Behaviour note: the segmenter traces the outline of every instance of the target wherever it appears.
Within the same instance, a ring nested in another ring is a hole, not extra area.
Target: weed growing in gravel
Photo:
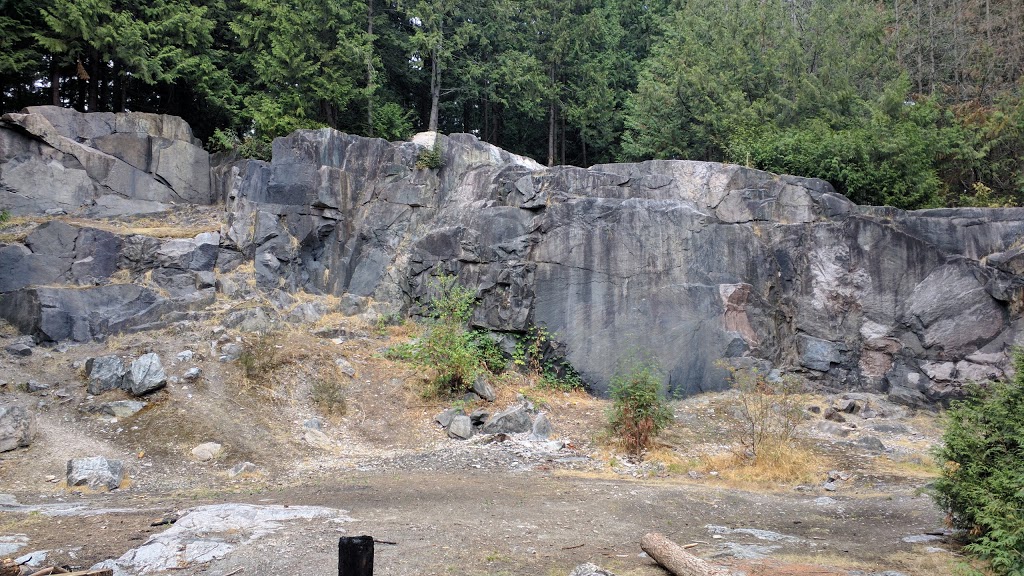
[[[327,415],[344,415],[346,411],[346,404],[344,390],[336,371],[331,371],[335,373],[324,374],[317,377],[313,380],[311,391],[311,400],[316,405]]]
[[[239,358],[239,364],[242,368],[244,379],[247,384],[264,387],[269,386],[272,372],[278,365],[279,334],[275,332],[258,332],[245,338],[243,350]]]
[[[797,380],[786,377],[772,379],[756,369],[742,370],[727,366],[731,374],[732,387],[738,391],[740,429],[738,440],[742,448],[742,456],[755,462],[768,463],[774,461],[783,462],[793,447],[797,427],[804,417],[800,395],[802,388]]]

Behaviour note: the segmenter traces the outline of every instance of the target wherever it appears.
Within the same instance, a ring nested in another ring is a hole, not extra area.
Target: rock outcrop
[[[344,295],[347,308],[382,313],[420,313],[440,275],[451,274],[478,291],[473,324],[511,337],[541,327],[551,335],[548,355],[563,356],[595,391],[604,391],[619,362],[636,351],[655,357],[665,369],[669,393],[682,396],[727,387],[728,367],[793,370],[829,389],[886,393],[907,405],[929,405],[959,396],[963,382],[1004,377],[1021,328],[1024,209],[954,209],[914,211],[855,206],[822,181],[777,175],[733,165],[683,161],[548,168],[465,135],[420,134],[411,142],[395,143],[346,135],[332,130],[300,131],[274,142],[273,162],[235,161],[206,169],[186,127],[164,117],[85,115],[45,108],[7,116],[0,126],[0,208],[38,212],[51,205],[103,215],[113,196],[119,204],[222,201],[228,214],[222,232],[180,241],[118,235],[57,222],[37,228],[25,242],[0,247],[0,313],[39,340],[87,339],[110,331],[146,327],[176,310],[201,308],[215,284],[227,295],[241,293],[235,280],[213,276],[251,261],[255,282],[279,303],[295,290]],[[145,271],[160,290],[107,283],[116,270]],[[445,164],[439,169],[417,169],[417,158],[437,137]],[[133,176],[114,178],[104,162]],[[297,310],[296,322],[322,312]],[[164,150],[182,152],[179,160],[164,159]],[[62,289],[61,284],[100,286]]]
[[[417,142],[393,144],[324,130],[302,131],[276,141],[272,163],[245,161],[215,169],[214,186],[229,206],[225,242],[254,259],[258,281],[266,288],[364,295],[380,305],[415,311],[430,295],[432,277],[452,273],[477,290],[480,303],[472,322],[492,330],[521,334],[533,325],[547,328],[573,367],[597,390],[603,390],[620,360],[633,349],[653,354],[665,369],[671,394],[685,395],[727,387],[727,366],[794,369],[830,388],[886,392],[906,403],[922,405],[954,398],[965,380],[1001,377],[1020,326],[1023,209],[902,210],[856,206],[822,181],[775,175],[734,165],[679,161],[547,169],[466,135],[440,136],[445,165],[439,170],[416,169]],[[434,135],[421,135],[419,144],[430,145]]]
[[[53,106],[29,107],[19,114],[5,114],[0,121],[0,205],[14,214],[71,213],[98,216],[164,212],[177,203],[208,204],[212,201],[209,174],[209,156],[184,120],[172,116],[138,113],[84,113]]]

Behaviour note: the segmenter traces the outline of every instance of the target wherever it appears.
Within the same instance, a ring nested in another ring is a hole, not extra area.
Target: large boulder
[[[167,382],[167,378],[158,354],[154,353],[148,353],[141,356],[132,362],[128,376],[125,382],[125,387],[134,395],[139,396],[153,392],[165,386]]]
[[[20,406],[8,405],[0,405],[0,452],[10,451],[22,447],[30,446],[35,434],[35,421],[33,415]]]

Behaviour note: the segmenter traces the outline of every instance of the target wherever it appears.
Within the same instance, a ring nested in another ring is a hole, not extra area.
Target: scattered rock
[[[12,555],[20,549],[28,545],[29,539],[27,535],[21,534],[15,534],[11,535],[0,535],[0,556],[8,556]]]
[[[474,433],[472,422],[469,416],[460,414],[453,417],[447,429],[447,433],[450,438],[465,440],[469,439]]]
[[[830,435],[844,437],[848,436],[851,433],[849,429],[837,423],[830,421],[820,421],[815,426],[816,429],[821,432]]]
[[[194,447],[191,451],[192,455],[199,461],[203,462],[212,460],[221,454],[223,450],[223,448],[221,444],[214,442],[207,442]]]
[[[51,387],[47,384],[41,383],[34,380],[30,380],[26,383],[25,388],[27,392],[32,393],[48,390]]]
[[[86,361],[85,372],[88,379],[87,390],[89,394],[97,395],[110,390],[121,388],[124,384],[125,377],[128,371],[120,357],[113,355],[91,358]]]
[[[869,451],[878,452],[883,452],[886,448],[879,438],[873,436],[863,436],[854,441],[855,445]]]
[[[830,481],[823,484],[822,487],[825,491],[833,492],[837,490],[837,487],[835,483]]]
[[[314,429],[306,429],[303,434],[302,438],[304,442],[311,446],[322,450],[329,451],[333,450],[335,446],[334,442],[325,433],[320,430]]]
[[[587,563],[576,566],[570,573],[569,576],[615,576],[615,574],[609,571],[603,569],[591,563]]]
[[[130,380],[126,387],[132,394],[139,396],[153,392],[165,386],[167,382],[167,378],[160,361],[159,356],[155,353],[147,353],[132,362],[130,372]]]
[[[123,463],[118,460],[110,460],[100,456],[68,460],[66,477],[68,487],[83,487],[93,490],[102,491],[118,489],[123,481]]]
[[[483,409],[479,409],[474,411],[469,415],[472,422],[474,426],[479,426],[483,424],[490,416],[490,412]]]
[[[541,441],[549,439],[553,430],[550,422],[545,413],[540,413],[534,420],[529,440],[537,441]]]
[[[476,377],[473,384],[473,392],[488,402],[493,402],[497,396],[495,391],[484,375],[481,374]]]
[[[339,369],[343,373],[350,377],[355,377],[356,371],[354,367],[347,359],[342,357],[335,358],[335,364]]]
[[[507,434],[529,432],[532,428],[532,424],[529,412],[526,406],[519,404],[508,408],[491,416],[480,428],[480,431],[485,434],[492,434],[505,433]]]
[[[46,560],[49,550],[41,550],[37,551],[34,551],[14,559],[14,563],[20,566],[39,567]]]
[[[182,362],[187,362],[191,361],[194,357],[194,352],[191,350],[184,350],[184,351],[177,353],[175,357],[177,361]]]
[[[23,343],[16,342],[9,345],[5,347],[6,352],[14,356],[24,357],[32,355],[32,347],[29,346]]]
[[[108,402],[101,405],[99,409],[101,413],[120,418],[127,418],[141,411],[147,404],[141,401],[125,400],[120,401]]]
[[[303,424],[304,428],[315,430],[322,430],[323,426],[322,421],[318,418],[313,418],[306,420]]]
[[[877,432],[897,434],[905,434],[909,433],[909,429],[901,423],[877,423],[870,426],[871,429]]]
[[[221,348],[221,354],[219,358],[220,362],[229,362],[238,360],[241,356],[244,350],[243,346],[239,343],[233,342],[224,344]]]
[[[0,452],[4,452],[14,450],[20,447],[29,447],[35,435],[35,420],[32,413],[19,406],[9,405],[0,405]]]
[[[183,379],[187,381],[193,381],[197,380],[202,377],[203,373],[202,369],[198,367],[192,367],[183,374]]]
[[[442,428],[448,428],[454,418],[458,415],[462,414],[462,410],[457,408],[449,408],[438,414],[434,419]]]
[[[830,407],[825,410],[824,414],[824,418],[827,420],[840,423],[845,423],[846,419],[835,407]]]
[[[228,473],[228,477],[233,478],[247,474],[253,474],[257,472],[258,468],[256,465],[247,461],[235,465]]]

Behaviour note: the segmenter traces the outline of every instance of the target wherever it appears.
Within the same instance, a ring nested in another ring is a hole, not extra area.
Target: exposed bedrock
[[[727,387],[725,364],[796,370],[830,388],[887,392],[904,403],[925,405],[957,397],[964,382],[1003,376],[1020,323],[1023,209],[906,211],[853,205],[823,181],[775,175],[734,165],[681,161],[546,168],[465,135],[440,136],[445,165],[438,170],[416,169],[417,153],[433,143],[433,134],[420,134],[414,142],[395,144],[323,130],[298,132],[275,142],[273,162],[243,161],[214,167],[214,191],[225,199],[229,214],[224,241],[254,259],[258,281],[265,287],[370,296],[379,307],[417,311],[430,294],[432,277],[449,272],[476,289],[481,303],[472,321],[479,327],[519,333],[536,324],[551,332],[573,366],[598,391],[604,390],[620,358],[636,350],[655,355],[666,372],[670,393],[684,395]]]

